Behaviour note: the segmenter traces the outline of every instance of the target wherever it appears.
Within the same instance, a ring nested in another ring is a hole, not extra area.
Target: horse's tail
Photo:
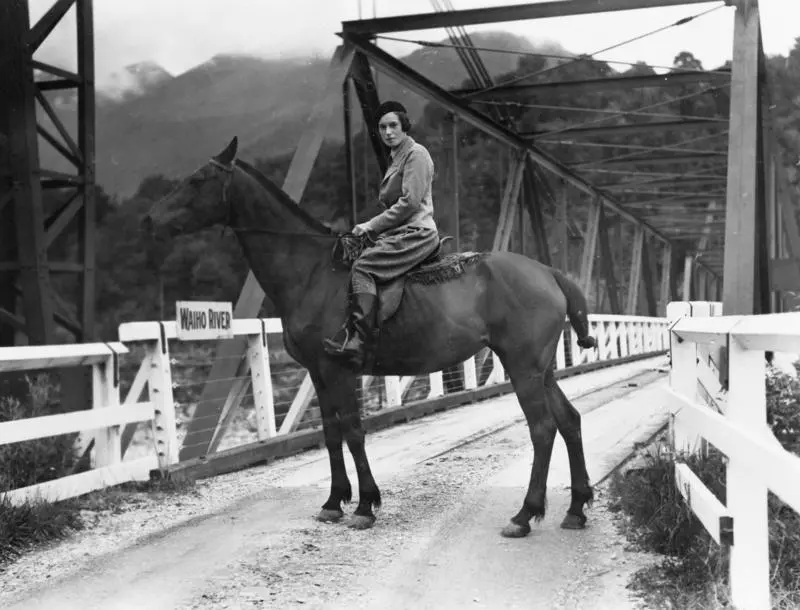
[[[585,349],[594,348],[597,344],[595,339],[589,335],[589,324],[587,314],[588,305],[585,296],[579,287],[563,273],[556,269],[552,269],[553,276],[566,298],[567,302],[567,314],[571,325],[578,336],[577,342],[579,346]]]

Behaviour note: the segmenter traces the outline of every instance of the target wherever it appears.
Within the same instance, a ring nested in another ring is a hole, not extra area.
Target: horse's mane
[[[304,222],[312,228],[327,235],[333,234],[332,230],[322,222],[312,216],[291,199],[286,193],[252,165],[240,159],[236,159],[235,163],[239,167],[248,175],[264,188],[291,213],[300,220]]]

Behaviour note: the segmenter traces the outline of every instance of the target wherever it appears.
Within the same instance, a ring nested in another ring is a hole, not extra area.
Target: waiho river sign
[[[227,338],[233,338],[232,320],[233,321],[232,304],[231,302],[177,301],[176,306],[177,338],[181,340],[203,340]]]

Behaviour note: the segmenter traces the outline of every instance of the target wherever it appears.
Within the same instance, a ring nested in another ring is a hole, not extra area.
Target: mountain
[[[319,100],[327,78],[329,58],[271,60],[245,55],[222,54],[180,75],[172,76],[156,64],[145,62],[127,67],[119,76],[119,86],[97,93],[96,130],[97,182],[110,194],[126,197],[132,195],[144,177],[155,174],[176,177],[187,174],[224,146],[234,134],[239,136],[241,156],[250,159],[269,158],[293,151],[315,104]],[[461,86],[468,76],[454,48],[424,47],[398,59],[445,88]],[[413,118],[420,118],[426,101],[380,73],[377,80],[381,99],[395,98],[403,101]],[[536,51],[535,46],[525,38],[502,32],[473,34],[474,46],[505,50]],[[518,54],[479,52],[492,78],[517,68]],[[70,171],[69,164],[40,138],[42,167],[59,171]],[[75,133],[77,109],[68,103],[59,103],[58,111],[70,132]],[[341,140],[343,126],[339,109],[326,134],[326,138]],[[47,116],[40,119],[47,126]]]

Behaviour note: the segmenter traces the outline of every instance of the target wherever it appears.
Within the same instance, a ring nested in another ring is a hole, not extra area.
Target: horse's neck
[[[278,315],[283,318],[300,309],[300,305],[323,273],[328,272],[332,243],[330,239],[315,237],[321,233],[281,207],[280,203],[270,204],[262,188],[246,175],[236,182],[230,193],[233,215],[233,225],[253,231],[237,231],[237,237],[251,270],[266,294],[278,310]],[[265,233],[257,232],[262,228],[276,232]]]

